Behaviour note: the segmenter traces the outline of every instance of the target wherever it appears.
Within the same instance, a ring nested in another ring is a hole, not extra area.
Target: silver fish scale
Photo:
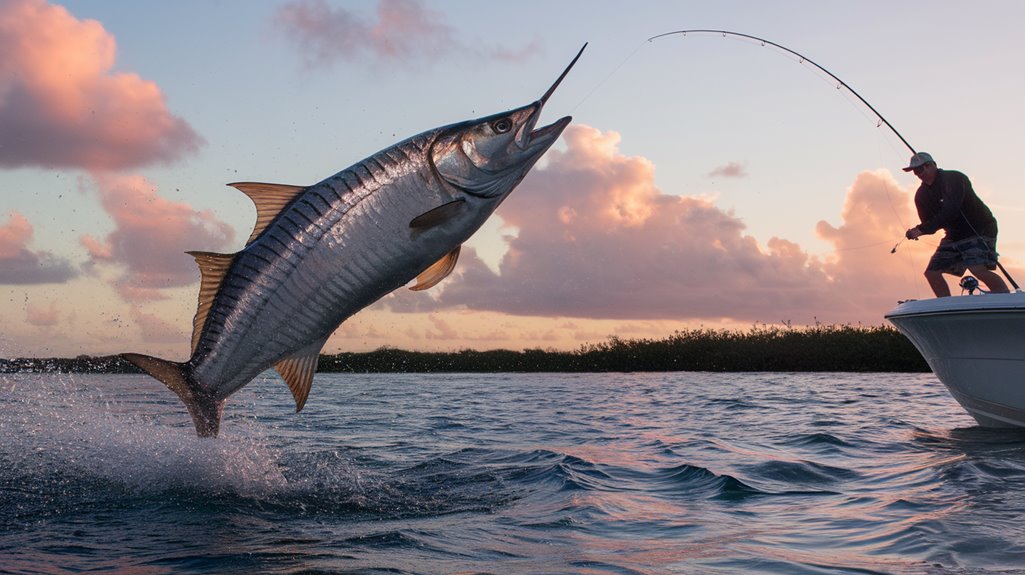
[[[438,180],[425,155],[433,133],[426,133],[391,147],[313,186],[293,201],[252,244],[239,254],[228,273],[212,307],[191,364],[197,381],[220,382],[214,392],[224,398],[273,364],[313,343],[322,343],[344,319],[402,285],[445,254],[435,247],[411,241],[408,224],[415,217],[452,199],[444,184]]]

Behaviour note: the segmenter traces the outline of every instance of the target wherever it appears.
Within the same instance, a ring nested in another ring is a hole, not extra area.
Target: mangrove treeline
[[[586,345],[575,351],[532,349],[521,351],[497,350],[486,351],[428,352],[408,351],[386,347],[368,352],[351,352],[320,356],[319,372],[384,373],[508,372],[632,372],[655,371],[830,371],[853,372],[926,372],[930,369],[910,342],[892,327],[817,326],[804,328],[757,326],[747,331],[716,329],[695,329],[678,331],[663,339],[624,339],[613,337],[602,343]],[[0,360],[0,372],[139,373],[138,369],[116,356],[93,357],[81,356],[76,358],[24,359]]]

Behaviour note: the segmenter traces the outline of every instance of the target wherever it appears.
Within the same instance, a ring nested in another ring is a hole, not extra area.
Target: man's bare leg
[[[946,297],[951,295],[949,287],[941,272],[927,270],[924,274],[936,297]]]
[[[976,278],[985,283],[991,293],[1008,293],[1009,289],[1001,276],[993,271],[981,266],[968,268],[969,270]]]

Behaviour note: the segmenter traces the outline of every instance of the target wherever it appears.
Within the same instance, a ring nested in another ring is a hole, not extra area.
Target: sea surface
[[[317,375],[307,408],[297,415],[287,387],[267,373],[228,401],[220,438],[198,440],[183,408],[169,390],[145,376],[0,374],[0,573],[250,574],[345,573],[414,574],[654,574],[1025,573],[1025,434],[978,428],[931,374],[752,373],[746,374],[662,373],[658,374]]]

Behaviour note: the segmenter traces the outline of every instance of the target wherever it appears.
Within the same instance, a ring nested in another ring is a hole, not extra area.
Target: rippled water
[[[145,376],[0,375],[0,571],[7,573],[485,573],[938,573],[1025,573],[1025,434],[976,428],[931,374],[674,374],[318,375],[308,406],[298,416],[284,383],[267,375],[232,398],[218,440],[196,440],[184,410],[170,392]]]

